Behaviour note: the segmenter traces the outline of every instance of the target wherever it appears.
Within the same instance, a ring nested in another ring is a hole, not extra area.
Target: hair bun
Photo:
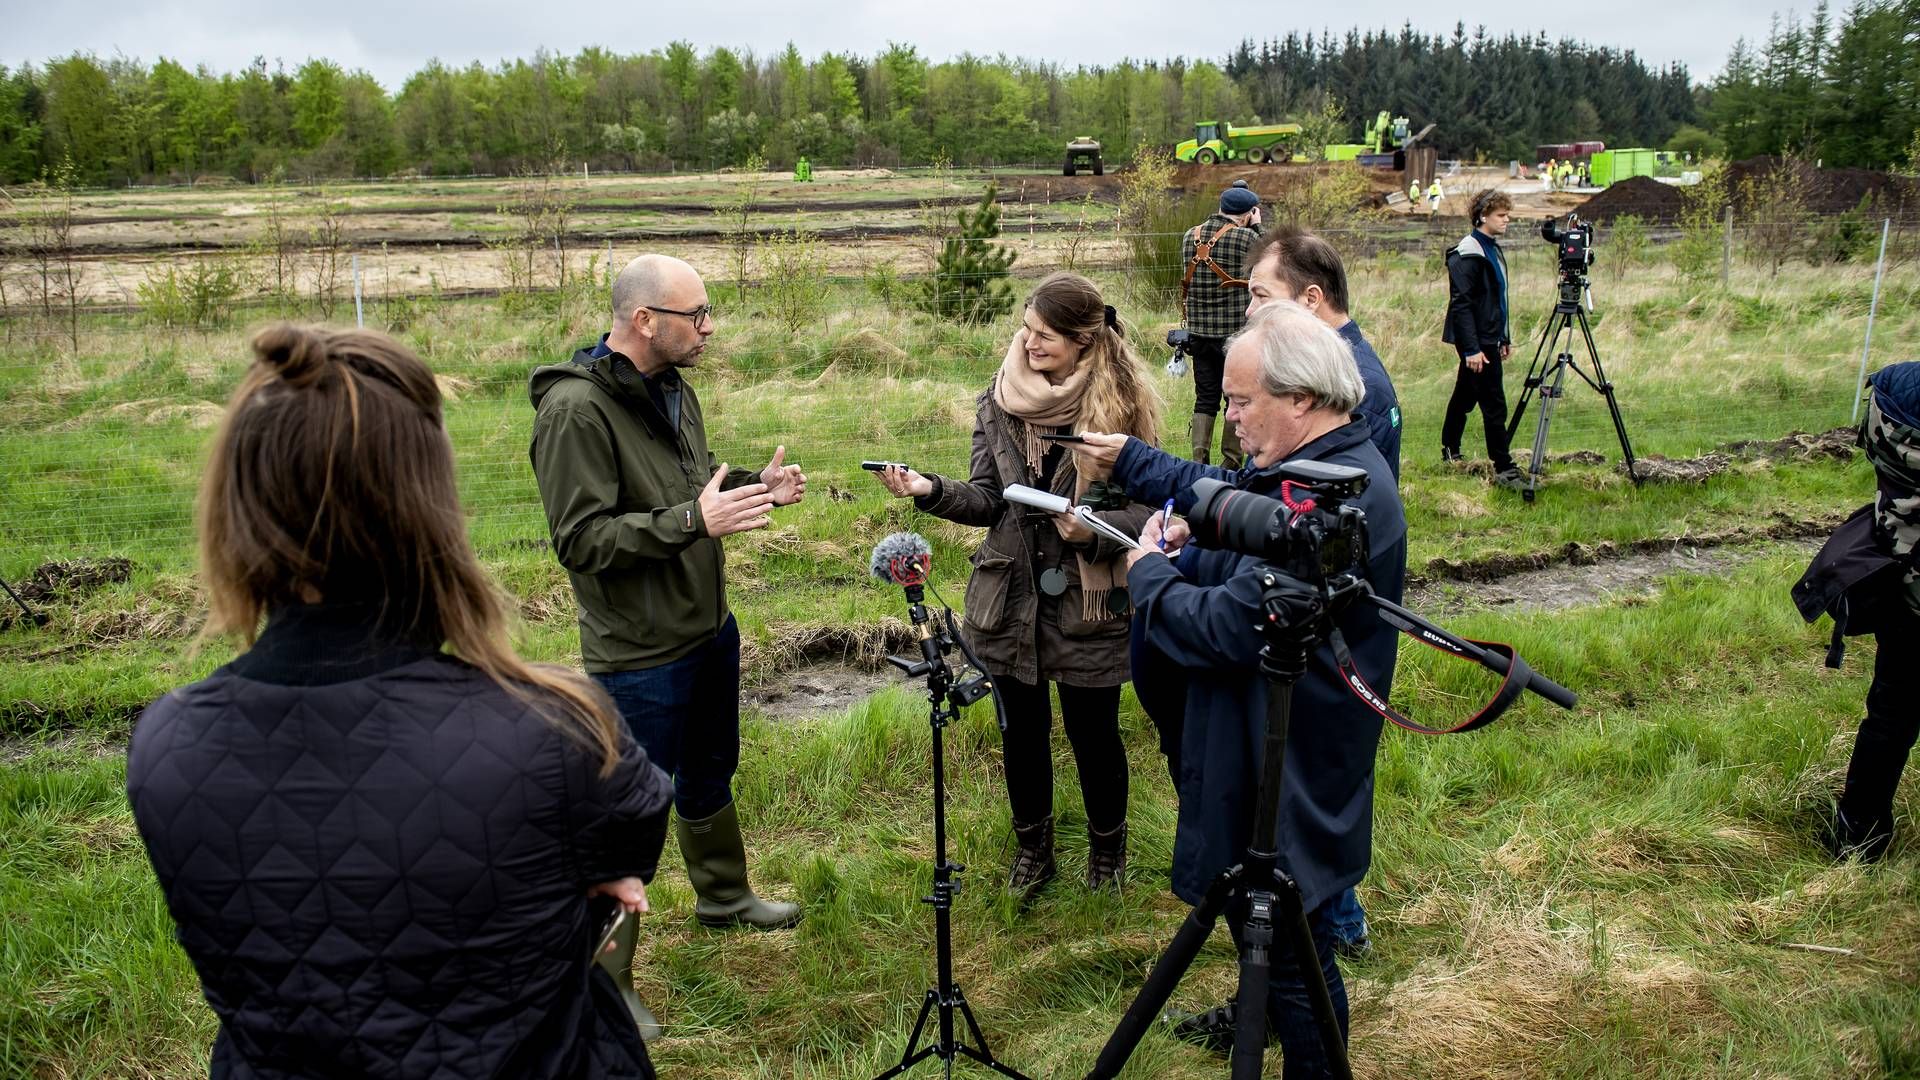
[[[252,344],[257,362],[272,368],[284,380],[295,385],[307,385],[321,373],[328,358],[331,335],[323,329],[281,322],[261,330],[253,337]]]

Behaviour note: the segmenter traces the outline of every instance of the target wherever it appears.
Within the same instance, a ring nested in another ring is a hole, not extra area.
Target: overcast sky
[[[79,50],[151,61],[160,56],[232,72],[259,55],[294,66],[313,56],[368,70],[391,91],[430,57],[456,64],[530,56],[540,45],[564,54],[594,43],[621,53],[648,51],[680,38],[702,50],[722,45],[769,55],[792,41],[808,58],[830,51],[872,55],[893,41],[913,44],[935,61],[967,51],[1052,60],[1070,66],[1179,55],[1220,58],[1245,36],[1260,40],[1299,31],[1398,26],[1407,19],[1428,32],[1449,32],[1457,19],[1497,34],[1541,32],[1635,51],[1652,66],[1683,61],[1697,82],[1716,74],[1736,37],[1765,38],[1772,6],[1743,0],[1620,0],[1583,4],[1512,0],[1481,0],[1475,5],[1397,4],[1371,0],[1309,6],[1226,0],[1120,0],[1075,4],[980,0],[948,6],[901,0],[839,0],[829,3],[752,0],[664,5],[545,0],[404,3],[337,0],[293,4],[263,0],[68,0],[0,0],[0,63],[40,62]]]

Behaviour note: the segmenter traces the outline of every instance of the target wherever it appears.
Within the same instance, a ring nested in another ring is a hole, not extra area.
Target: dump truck
[[[1257,164],[1292,160],[1302,129],[1298,124],[1279,124],[1237,128],[1223,121],[1208,120],[1195,123],[1195,137],[1178,144],[1175,149],[1176,160],[1206,165],[1241,160]]]
[[[1103,161],[1101,144],[1090,137],[1082,136],[1069,141],[1067,147],[1063,175],[1071,177],[1077,175],[1078,168],[1088,168],[1096,176],[1103,175]]]

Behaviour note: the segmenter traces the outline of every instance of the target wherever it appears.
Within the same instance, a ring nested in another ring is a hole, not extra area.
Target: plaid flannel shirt
[[[1236,333],[1243,327],[1249,295],[1245,287],[1226,288],[1212,268],[1203,263],[1193,269],[1186,299],[1186,325],[1191,335],[1224,339]],[[1248,256],[1258,234],[1252,227],[1232,227],[1211,248],[1211,257],[1220,268],[1235,279],[1244,280],[1249,269]],[[1211,238],[1224,226],[1230,224],[1228,217],[1216,212],[1198,227],[1188,230],[1182,241],[1183,276],[1186,267],[1192,264],[1199,244]]]

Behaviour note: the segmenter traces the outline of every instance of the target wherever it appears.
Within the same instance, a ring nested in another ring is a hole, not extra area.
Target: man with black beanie
[[[1509,228],[1511,198],[1496,189],[1480,193],[1471,202],[1472,231],[1447,253],[1450,294],[1442,341],[1454,346],[1459,358],[1455,387],[1448,404],[1442,430],[1442,461],[1461,460],[1460,445],[1468,414],[1477,406],[1482,413],[1487,453],[1495,468],[1494,483],[1519,491],[1527,482],[1510,457],[1506,428],[1508,409],[1504,393],[1502,361],[1511,354],[1507,268],[1497,239]]]
[[[1189,335],[1187,351],[1193,362],[1195,401],[1191,435],[1194,461],[1210,464],[1213,434],[1220,405],[1226,339],[1239,332],[1246,319],[1248,257],[1260,227],[1260,197],[1240,181],[1222,191],[1217,211],[1185,234],[1182,243],[1183,276],[1182,285],[1183,313]],[[1221,433],[1220,464],[1229,470],[1238,469],[1244,458],[1231,424]]]

